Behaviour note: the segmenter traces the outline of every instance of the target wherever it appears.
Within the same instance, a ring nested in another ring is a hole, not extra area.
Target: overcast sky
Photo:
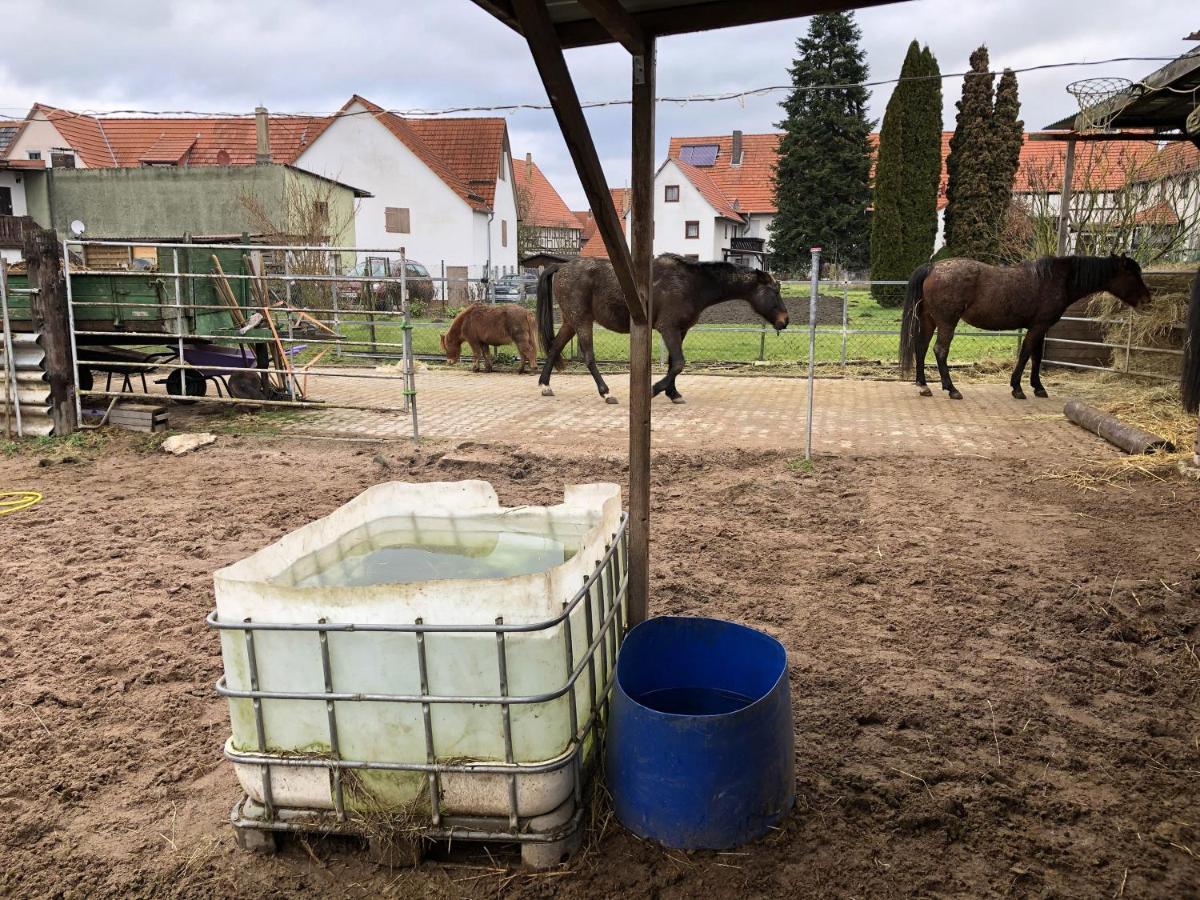
[[[73,109],[102,110],[130,109],[247,112],[261,102],[275,112],[331,112],[356,92],[392,110],[546,101],[523,40],[467,0],[362,0],[334,5],[316,0],[258,0],[254,2],[125,0],[85,3],[63,0],[0,0],[5,37],[0,55],[0,114],[21,115],[36,101]],[[1176,56],[1193,47],[1181,38],[1200,28],[1200,9],[1194,0],[1157,0],[1140,15],[1112,0],[914,0],[857,13],[872,79],[893,78],[913,37],[931,45],[943,72],[962,72],[973,47],[986,42],[995,68],[1128,56]],[[785,84],[796,40],[807,28],[805,19],[664,39],[659,46],[659,96],[696,95]],[[658,105],[659,160],[670,136],[767,131],[779,120],[781,94],[741,101]],[[573,209],[587,206],[551,112],[525,111],[507,115],[514,155],[532,154]],[[1096,75],[1144,76],[1160,63],[1131,63],[1021,74],[1022,113],[1028,127],[1041,127],[1075,109],[1063,86],[1072,80]],[[627,98],[630,62],[625,51],[610,46],[569,51],[568,60],[582,99]],[[628,106],[587,113],[611,186],[626,185],[629,165]],[[962,79],[945,80],[945,127],[951,130]],[[883,85],[872,92],[872,116],[881,117],[892,88]]]

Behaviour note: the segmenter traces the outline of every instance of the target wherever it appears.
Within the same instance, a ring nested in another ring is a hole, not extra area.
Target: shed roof
[[[1158,131],[1183,130],[1188,115],[1196,108],[1197,98],[1200,94],[1200,46],[1179,57],[1098,106],[1096,112],[1098,116],[1116,110],[1115,116],[1108,127],[1114,130],[1148,128]],[[1073,113],[1047,126],[1046,130],[1076,130],[1078,113]]]
[[[896,0],[856,0],[852,3],[840,3],[827,0],[617,0],[645,32],[660,36],[688,33],[803,16],[852,8],[863,8],[890,3]],[[545,0],[562,48],[611,43],[613,38],[580,0]],[[475,3],[517,31],[521,31],[510,0],[474,0]]]

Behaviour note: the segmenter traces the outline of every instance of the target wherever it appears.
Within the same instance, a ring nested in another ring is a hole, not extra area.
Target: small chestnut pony
[[[488,348],[515,343],[520,356],[519,375],[534,371],[536,367],[536,322],[531,312],[516,304],[499,304],[493,305],[473,304],[458,314],[445,334],[439,337],[449,365],[458,364],[463,341],[469,344],[474,358],[473,371],[479,372],[481,361],[487,373],[494,370]],[[564,366],[560,361],[559,370]]]

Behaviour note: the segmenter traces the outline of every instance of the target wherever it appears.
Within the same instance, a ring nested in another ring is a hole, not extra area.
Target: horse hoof
[[[1035,389],[1035,396],[1039,398],[1048,398],[1048,392],[1044,389]]]
[[[554,396],[554,393],[550,386],[546,385],[541,388],[541,395],[546,397],[550,397]]]
[[[1023,400],[1027,399],[1023,391],[1019,389],[1012,391],[1012,396],[1016,399]]]
[[[932,390],[927,386],[923,385],[919,387],[919,396],[926,397],[932,396]]]
[[[681,396],[675,397],[670,398],[673,404],[683,404],[687,401]]]
[[[955,389],[956,390],[950,390],[949,394],[949,398],[953,400],[959,400],[963,399],[963,395],[959,391]]]
[[[615,405],[619,402],[616,397],[611,395],[607,395],[604,399],[606,404]]]

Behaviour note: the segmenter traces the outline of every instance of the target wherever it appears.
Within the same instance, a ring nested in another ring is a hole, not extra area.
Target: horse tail
[[[552,265],[546,267],[539,277],[537,288],[537,300],[536,305],[538,330],[541,346],[543,353],[548,355],[554,339],[554,318],[553,314],[554,302],[552,279],[560,265]]]
[[[1200,269],[1194,278],[1189,308],[1186,339],[1181,384],[1181,394],[1185,411],[1195,414],[1200,408]]]
[[[906,378],[912,373],[916,354],[916,344],[920,326],[917,306],[923,299],[924,282],[932,270],[932,263],[925,263],[918,267],[910,277],[906,296],[902,312],[900,340],[900,368],[902,377]]]

